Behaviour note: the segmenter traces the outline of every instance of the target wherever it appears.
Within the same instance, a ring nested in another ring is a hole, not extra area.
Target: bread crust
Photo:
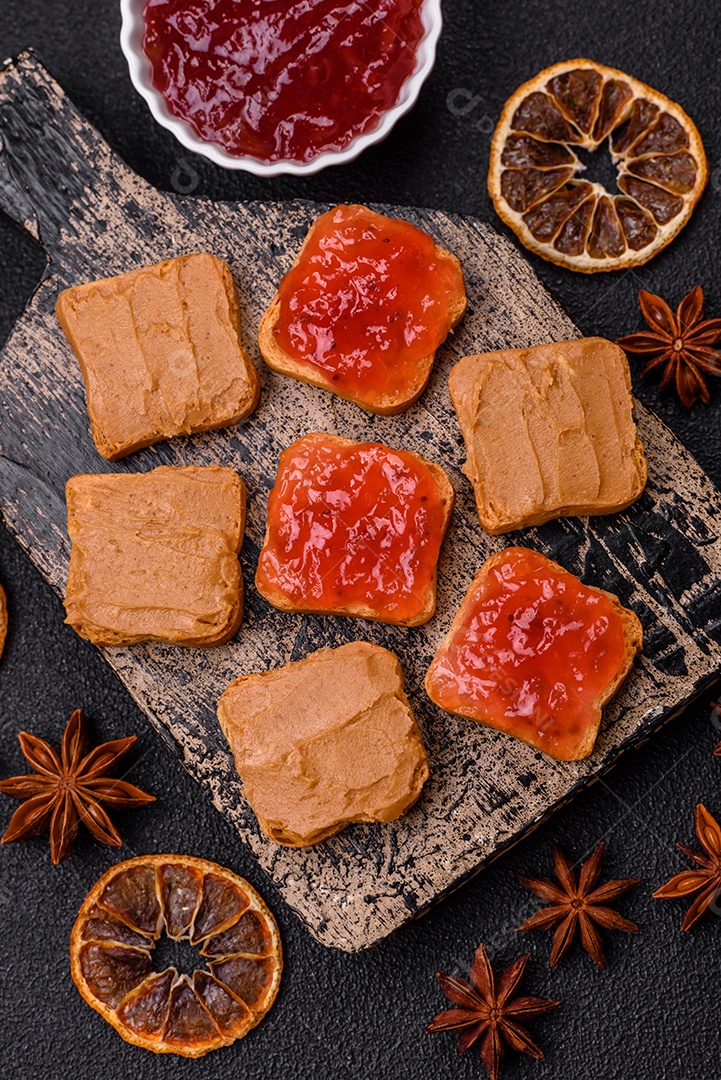
[[[280,293],[278,291],[262,318],[259,329],[259,346],[262,357],[268,366],[278,373],[330,392],[343,399],[350,401],[373,414],[390,416],[399,414],[412,406],[422,394],[429,380],[435,358],[436,351],[418,361],[416,376],[408,386],[402,400],[391,394],[380,395],[373,403],[363,400],[351,392],[344,392],[338,389],[330,378],[307,362],[296,360],[279,347],[274,332],[280,313]],[[451,332],[462,318],[467,308],[467,299],[465,291],[450,306]],[[438,259],[452,261],[462,273],[461,261],[446,249],[436,243],[435,252]],[[310,229],[292,266],[297,266],[301,261],[320,220],[316,219]],[[355,204],[348,209],[369,209]]]
[[[623,626],[625,650],[621,666],[615,678],[605,686],[588,707],[592,721],[572,754],[567,756],[553,754],[543,748],[542,752],[557,760],[570,761],[582,760],[592,754],[601,722],[603,709],[615,695],[628,675],[643,645],[643,627],[635,612],[623,606],[615,594],[582,582],[585,588],[608,599],[621,620]],[[505,561],[507,548],[488,558],[475,576],[443,641],[426,673],[424,685],[429,698],[440,708],[447,711],[434,694],[433,673],[438,658],[450,643],[463,622],[467,600],[496,566]],[[451,714],[482,723],[501,731],[491,720],[483,721],[467,712],[458,711]],[[551,572],[566,574],[571,573],[553,560],[547,559]],[[536,749],[540,749],[537,745],[514,735],[510,735]]]
[[[353,603],[331,610],[311,605],[298,605],[276,590],[267,589],[256,577],[256,588],[267,601],[279,610],[290,613],[350,616],[383,623],[412,627],[424,624],[432,618],[436,609],[436,596],[437,568],[436,564],[422,611],[412,619],[406,620],[389,619],[380,615],[372,608],[365,604]],[[431,473],[439,493],[444,513],[441,537],[441,545],[447,532],[455,500],[455,492],[449,478],[442,467],[426,459],[412,451],[404,450],[403,453],[408,455]],[[349,447],[363,445],[353,440],[327,433],[310,433],[297,442],[317,438],[340,447]],[[271,530],[267,523],[261,553],[269,543]],[[391,447],[388,452],[394,452]]]
[[[609,501],[597,500],[551,507],[534,514],[515,516],[504,515],[497,511],[486,496],[483,469],[477,455],[474,436],[475,415],[468,404],[479,377],[478,368],[480,361],[487,359],[490,364],[494,358],[507,354],[519,354],[532,350],[514,349],[464,357],[452,369],[449,376],[449,391],[458,418],[465,444],[467,459],[461,469],[473,486],[478,516],[483,530],[492,536],[541,525],[550,520],[566,516],[606,515],[622,511],[635,502],[642,494],[648,479],[648,466],[643,446],[637,432],[631,454],[635,481],[629,488],[627,498]],[[560,342],[534,348],[566,347],[583,344],[599,347],[609,347],[622,356],[624,380],[629,401],[632,405],[632,386],[627,360],[621,349],[602,338],[593,337]]]

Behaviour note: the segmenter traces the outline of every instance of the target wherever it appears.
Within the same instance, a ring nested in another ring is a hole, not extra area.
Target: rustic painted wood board
[[[236,467],[249,487],[248,529],[241,558],[247,589],[246,620],[235,640],[209,652],[154,645],[103,650],[106,658],[155,727],[247,844],[289,904],[322,943],[354,952],[380,940],[459,884],[676,712],[715,677],[721,662],[721,495],[659,419],[638,406],[639,425],[651,465],[648,491],[630,511],[607,518],[563,520],[506,539],[485,537],[478,524],[469,485],[459,470],[465,454],[447,391],[447,373],[456,359],[470,352],[558,340],[578,333],[510,244],[479,221],[424,210],[389,210],[416,222],[463,259],[469,291],[470,311],[450,343],[441,350],[431,384],[418,405],[398,418],[369,417],[347,402],[269,372],[260,362],[255,343],[259,319],[319,207],[307,204],[219,204],[158,193],[128,170],[80,115],[35,58],[27,53],[0,73],[0,208],[40,242],[50,257],[46,275],[8,341],[0,361],[0,505],[5,521],[56,592],[63,596],[69,554],[63,484],[72,473],[110,470],[91,443],[80,372],[53,314],[59,289],[193,250],[206,249],[228,260],[240,285],[245,342],[261,369],[263,392],[257,413],[238,429],[164,443],[112,466],[115,471],[147,470],[161,463],[220,463]],[[308,851],[280,849],[260,835],[215,716],[216,699],[227,683],[241,674],[303,657],[309,650],[359,637],[396,650],[406,671],[408,689],[429,749],[432,776],[419,803],[406,818],[390,825],[353,827]],[[538,547],[589,582],[613,591],[637,611],[645,627],[645,654],[605,717],[594,755],[583,763],[560,764],[488,728],[447,716],[430,704],[421,687],[425,670],[479,564],[510,540]],[[414,449],[447,468],[459,497],[440,565],[438,615],[425,627],[409,630],[345,619],[288,616],[268,607],[251,585],[279,450],[312,429]]]

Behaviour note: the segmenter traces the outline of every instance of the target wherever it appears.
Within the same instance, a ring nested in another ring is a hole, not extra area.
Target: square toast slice
[[[325,648],[277,669],[246,675],[232,682],[218,702],[218,718],[231,747],[248,800],[264,833],[278,844],[295,847],[309,846],[332,836],[351,822],[393,821],[414,805],[429,774],[427,756],[416,721],[403,689],[403,672],[396,656],[386,649],[358,640],[335,649]]]
[[[622,606],[616,595],[588,585],[538,551],[512,546],[488,558],[475,577],[427,673],[424,685],[431,700],[446,712],[465,717],[507,733],[558,760],[571,761],[587,757],[593,750],[604,708],[629,673],[643,642],[642,624],[634,612]]]
[[[378,389],[372,386],[373,362],[362,361],[363,378],[348,382],[342,365],[333,372],[315,364],[305,357],[292,355],[279,344],[276,334],[282,314],[282,290],[287,278],[296,274],[313,252],[316,259],[322,258],[316,250],[316,237],[332,219],[364,214],[367,227],[373,234],[388,225],[405,227],[427,248],[411,284],[418,288],[428,287],[417,279],[431,262],[441,267],[457,281],[452,294],[448,299],[446,312],[448,333],[458,324],[468,307],[460,261],[455,255],[434,242],[428,234],[406,222],[386,217],[363,206],[339,206],[318,218],[311,227],[289,273],[283,280],[278,292],[262,318],[259,330],[259,347],[265,363],[276,372],[331,392],[374,414],[394,415],[406,410],[417,401],[428,383],[437,350],[442,340],[426,355],[416,360],[394,389]],[[334,324],[337,333],[341,328],[357,325],[361,334],[370,332],[364,321],[372,314],[373,332],[392,336],[384,322],[385,314],[381,305],[375,303],[365,308],[361,295],[364,288],[373,287],[379,283],[369,278],[370,267],[361,243],[352,255],[358,289],[354,302],[349,301],[347,283],[339,290],[336,281],[327,282],[319,304],[325,309],[332,306],[339,312]],[[391,320],[399,326],[412,322],[407,299],[399,282]],[[327,273],[338,254],[338,244],[330,243],[325,246],[323,264]],[[384,341],[384,366],[393,357],[402,359],[404,345],[399,349]],[[346,365],[353,370],[357,362],[346,358]],[[311,279],[319,269],[315,265],[309,272]],[[336,362],[343,352],[335,352]],[[393,272],[391,260],[388,271]]]
[[[98,645],[115,646],[155,641],[194,647],[216,646],[228,641],[237,631],[243,614],[243,584],[238,556],[244,535],[246,494],[244,483],[233,469],[217,466],[161,466],[146,474],[95,474],[74,476],[67,482],[68,529],[72,546],[65,605],[68,623],[83,637]]]
[[[517,349],[504,350],[465,357],[451,369],[448,386],[466,444],[467,460],[462,469],[473,485],[480,524],[487,533],[498,534],[538,525],[557,517],[608,514],[623,510],[641,496],[647,480],[647,461],[635,427],[629,367],[625,354],[618,346],[601,338],[588,338]]]
[[[410,451],[396,451],[378,443],[360,443],[327,433],[313,433],[303,437],[281,453],[275,484],[269,496],[267,526],[256,574],[256,587],[265,599],[282,611],[351,616],[413,627],[428,621],[436,610],[436,564],[454,505],[454,490],[443,468]]]
[[[258,402],[260,383],[255,367],[240,343],[240,311],[236,288],[228,264],[210,254],[198,253],[178,257],[112,278],[95,281],[62,291],[56,306],[57,317],[82,369],[93,439],[101,456],[114,461],[161,440],[235,425],[251,413]]]

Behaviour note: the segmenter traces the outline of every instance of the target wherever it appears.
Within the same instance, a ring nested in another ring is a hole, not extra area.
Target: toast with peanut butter
[[[647,462],[634,420],[630,373],[625,353],[616,345],[601,338],[587,338],[517,349],[504,350],[465,357],[450,370],[449,389],[465,441],[467,460],[462,470],[473,484],[480,523],[487,533],[498,534],[541,524],[556,517],[608,514],[625,509],[642,495],[647,479]]]
[[[164,439],[236,425],[253,411],[259,398],[259,378],[252,362],[240,343],[241,321],[236,287],[227,263],[211,254],[197,253],[171,259],[112,278],[94,281],[62,291],[55,308],[62,328],[78,360],[83,376],[93,439],[100,454],[111,462]]]
[[[147,473],[77,475],[67,482],[68,529],[72,546],[65,604],[68,624],[81,636],[98,645],[115,646],[154,641],[193,647],[208,647],[223,644],[236,633],[243,615],[243,584],[238,556],[244,535],[246,494],[245,485],[234,469],[218,466],[161,466]]]
[[[245,795],[264,833],[276,843],[293,847],[310,846],[328,838],[352,822],[390,822],[406,812],[416,801],[429,774],[427,757],[416,721],[403,689],[403,672],[395,655],[386,649],[358,640],[335,649],[325,648],[277,669],[243,676],[229,685],[218,702],[218,718],[233,752]]]

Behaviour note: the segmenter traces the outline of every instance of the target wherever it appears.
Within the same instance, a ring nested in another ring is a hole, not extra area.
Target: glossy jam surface
[[[403,395],[418,373],[418,361],[434,352],[448,334],[452,324],[451,306],[464,296],[464,282],[459,263],[439,256],[433,238],[409,223],[379,215],[362,206],[340,206],[319,218],[298,262],[284,278],[279,288],[280,314],[274,333],[279,346],[296,360],[308,364],[326,377],[331,388],[339,393],[371,402],[379,395]]]
[[[389,621],[405,621],[420,616],[426,605],[428,587],[432,585],[444,529],[444,510],[433,475],[416,456],[374,443],[341,444],[323,435],[307,435],[281,454],[277,479],[268,501],[268,535],[259,560],[256,582],[262,595],[286,598],[299,610],[331,612],[354,603],[368,606],[370,615]]]
[[[376,127],[381,115],[398,101],[402,85],[415,68],[417,47],[422,37],[421,0],[145,0],[143,49],[151,64],[152,81],[173,114],[189,123],[202,140],[219,144],[233,156],[249,156],[268,162],[282,160],[309,162],[326,150],[342,150],[357,136]]]
[[[591,704],[622,668],[625,652],[623,621],[607,596],[588,588],[569,572],[559,573],[542,554],[523,548],[508,548],[504,559],[465,597],[461,621],[449,642],[444,643],[429,673],[429,690],[442,709],[487,723],[561,759],[569,759],[598,715]]]

